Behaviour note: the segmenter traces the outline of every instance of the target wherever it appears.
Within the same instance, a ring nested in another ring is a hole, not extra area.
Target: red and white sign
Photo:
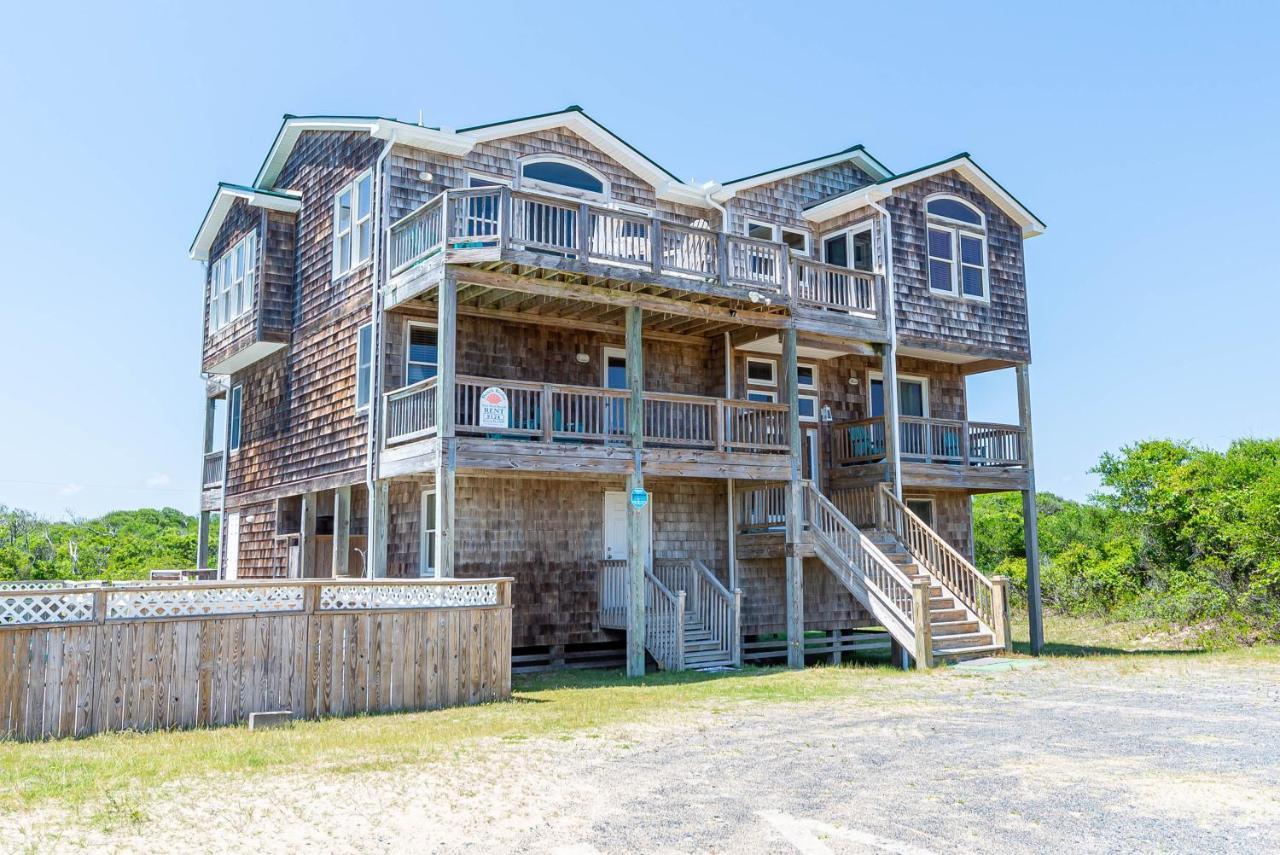
[[[510,411],[509,400],[505,391],[497,387],[488,387],[481,393],[479,405],[478,426],[484,428],[508,428]]]

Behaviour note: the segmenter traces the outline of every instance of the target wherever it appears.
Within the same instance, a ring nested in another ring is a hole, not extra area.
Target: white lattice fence
[[[109,592],[106,618],[110,620],[145,618],[260,613],[302,612],[305,604],[305,589],[298,586],[254,586],[240,587],[180,588],[172,590],[114,590]]]
[[[400,585],[326,585],[321,587],[319,611],[340,611],[368,609],[465,607],[498,605],[497,585],[493,583],[436,585],[409,584]]]
[[[35,590],[0,595],[0,626],[18,626],[35,624],[84,622],[94,620],[94,594],[90,592],[78,592],[74,590],[55,589],[51,590]]]

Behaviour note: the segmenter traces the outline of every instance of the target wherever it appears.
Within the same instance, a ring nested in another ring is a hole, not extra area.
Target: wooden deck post
[[[628,677],[643,676],[645,672],[645,611],[644,607],[646,546],[644,542],[646,510],[638,509],[628,501],[627,512],[628,561],[627,587],[628,597],[626,649]],[[635,490],[644,488],[641,460],[643,448],[643,379],[642,310],[632,305],[626,312],[626,374],[629,393],[628,408],[628,422],[633,460],[632,471],[628,479],[628,496]]]
[[[316,524],[318,495],[315,491],[302,494],[301,503],[301,519],[299,541],[299,565],[298,574],[300,578],[309,578],[314,577],[316,570]]]
[[[786,564],[786,615],[788,668],[804,668],[804,608],[802,534],[802,521],[803,505],[801,476],[802,440],[799,424],[798,401],[797,334],[793,326],[782,332],[783,372],[787,405],[787,428],[790,451],[789,455],[790,477],[786,491],[786,540],[785,544]]]
[[[197,569],[207,569],[209,565],[210,512],[206,510],[201,510],[198,519],[197,546]]]
[[[1026,462],[1027,488],[1023,492],[1024,541],[1026,556],[1027,580],[1027,599],[1031,653],[1038,656],[1043,648],[1044,639],[1040,577],[1040,560],[1038,540],[1038,520],[1037,511],[1028,362],[1016,365],[1017,388],[1020,424],[1022,429],[1023,453]]]
[[[915,668],[923,670],[932,667],[933,659],[929,602],[929,591],[932,581],[927,577],[913,580],[912,590],[915,649],[911,652],[915,662]]]
[[[370,528],[368,541],[369,551],[367,558],[369,577],[379,578],[387,576],[388,541],[389,537],[389,480],[380,480],[375,482],[375,488],[369,499],[369,508]]]
[[[351,525],[351,489],[349,485],[334,489],[333,508],[333,540],[332,575],[336,577],[349,575],[350,531]]]
[[[438,302],[438,329],[437,422],[438,452],[435,472],[436,502],[436,575],[440,578],[454,577],[455,512],[456,502],[456,438],[455,423],[457,347],[457,279],[452,270],[447,269],[439,287]]]
[[[1002,647],[1008,652],[1012,652],[1012,642],[1010,626],[1009,597],[1008,593],[1010,581],[1008,576],[999,575],[991,577],[992,587],[993,632],[994,636],[993,643]]]
[[[882,380],[885,427],[886,475],[892,484],[894,494],[898,499],[902,499],[901,474],[900,422],[895,345],[891,342],[884,344],[882,351]],[[867,392],[869,402],[870,388]]]

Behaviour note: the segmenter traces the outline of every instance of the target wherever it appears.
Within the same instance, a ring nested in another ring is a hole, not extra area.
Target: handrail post
[[[540,413],[542,437],[542,441],[548,443],[552,441],[553,423],[553,388],[552,384],[543,384],[540,405]]]
[[[662,237],[661,232],[662,222],[656,215],[651,217],[649,229],[650,250],[650,259],[652,270],[655,275],[660,274],[662,266],[661,260],[662,250]]]
[[[684,671],[684,644],[685,622],[686,592],[680,590],[677,594],[676,613],[676,648],[675,652],[676,666],[674,670]]]
[[[740,588],[735,588],[733,592],[734,597],[733,604],[733,637],[732,641],[733,659],[735,666],[741,668],[743,663],[742,655],[741,612],[742,592]]]
[[[717,452],[724,452],[724,440],[725,400],[717,398],[715,405],[715,409],[713,417],[712,436],[714,447]]]
[[[1008,595],[1010,582],[1010,577],[1001,575],[991,577],[992,589],[992,619],[993,643],[998,646],[1003,647],[1006,652],[1012,652],[1012,643]]]
[[[929,588],[932,581],[926,577],[913,580],[912,587],[913,618],[915,647],[914,654],[917,669],[923,670],[931,668],[933,664],[931,629],[929,610]]]
[[[499,222],[498,226],[500,251],[507,249],[510,244],[512,215],[512,200],[511,189],[508,185],[500,188],[499,207]]]
[[[578,218],[577,248],[580,261],[585,262],[590,258],[590,206],[586,203],[581,203],[579,207]]]
[[[728,273],[729,261],[726,232],[722,230],[717,233],[717,257],[718,277],[721,287],[727,287],[729,279]]]

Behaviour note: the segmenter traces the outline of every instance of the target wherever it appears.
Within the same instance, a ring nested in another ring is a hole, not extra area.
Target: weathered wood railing
[[[996,621],[993,607],[994,589],[991,581],[894,495],[890,484],[878,484],[879,526],[893,533],[908,551],[945,589],[976,614],[989,627]]]
[[[223,451],[207,452],[203,458],[203,470],[202,485],[205,488],[218,487],[222,486],[225,456]]]
[[[463,376],[456,377],[455,429],[458,433],[544,441],[623,442],[628,440],[629,393],[624,390]],[[652,446],[760,453],[787,453],[787,405],[647,391],[643,393],[643,423],[645,443]],[[436,380],[432,378],[384,395],[385,444],[391,445],[431,435],[436,429]],[[490,387],[501,388],[507,396],[509,408],[506,427],[481,426],[481,394]]]
[[[609,559],[601,562],[598,584],[599,620],[601,628],[612,629],[625,629],[627,625],[628,591],[627,576],[628,561],[624,559]]]
[[[740,532],[749,534],[770,531],[781,531],[786,522],[786,487],[776,485],[741,488],[737,492],[736,523]]]
[[[506,187],[486,187],[445,191],[391,226],[391,275],[396,275],[443,252],[489,248],[523,249],[586,262],[645,269],[657,276],[699,280],[771,300],[787,299],[812,307],[880,317],[879,279],[871,274],[791,256],[786,244],[719,232],[619,210]]]
[[[804,492],[810,529],[819,547],[825,546],[842,560],[843,571],[851,575],[845,585],[858,589],[865,589],[870,599],[867,604],[895,638],[911,651],[915,646],[917,609],[912,581],[895,565],[810,482],[805,482]]]
[[[0,592],[0,738],[35,739],[128,729],[143,730],[221,725],[243,721],[251,712],[288,710],[298,718],[435,707],[500,699],[510,696],[511,579],[431,580],[289,580],[140,584]]]
[[[819,262],[797,256],[793,257],[792,292],[796,302],[824,309],[876,316],[880,302],[877,279],[873,274]]]
[[[386,444],[406,442],[434,434],[436,429],[437,409],[436,378],[432,377],[411,385],[386,393],[384,397],[383,426]]]
[[[737,665],[741,665],[741,649],[740,616],[741,590],[730,591],[701,560],[691,559],[676,561],[655,561],[654,573],[669,590],[686,593],[686,612],[693,615],[719,645],[715,652],[732,660]]]
[[[878,485],[866,486],[834,490],[830,497],[832,502],[850,522],[859,528],[876,528],[880,523]]]
[[[899,420],[900,453],[904,460],[941,464],[1013,467],[1025,466],[1026,460],[1023,448],[1021,428],[1014,425],[956,420],[902,416]],[[832,451],[834,465],[845,465],[883,460],[886,454],[885,418],[877,417],[836,423],[832,427]]]
[[[682,670],[684,650],[684,617],[686,605],[686,593],[672,591],[652,572],[646,571],[644,587],[645,617],[645,635],[644,646],[663,670]],[[601,628],[626,629],[629,602],[628,563],[624,560],[607,560],[601,562],[599,578],[599,611]]]

